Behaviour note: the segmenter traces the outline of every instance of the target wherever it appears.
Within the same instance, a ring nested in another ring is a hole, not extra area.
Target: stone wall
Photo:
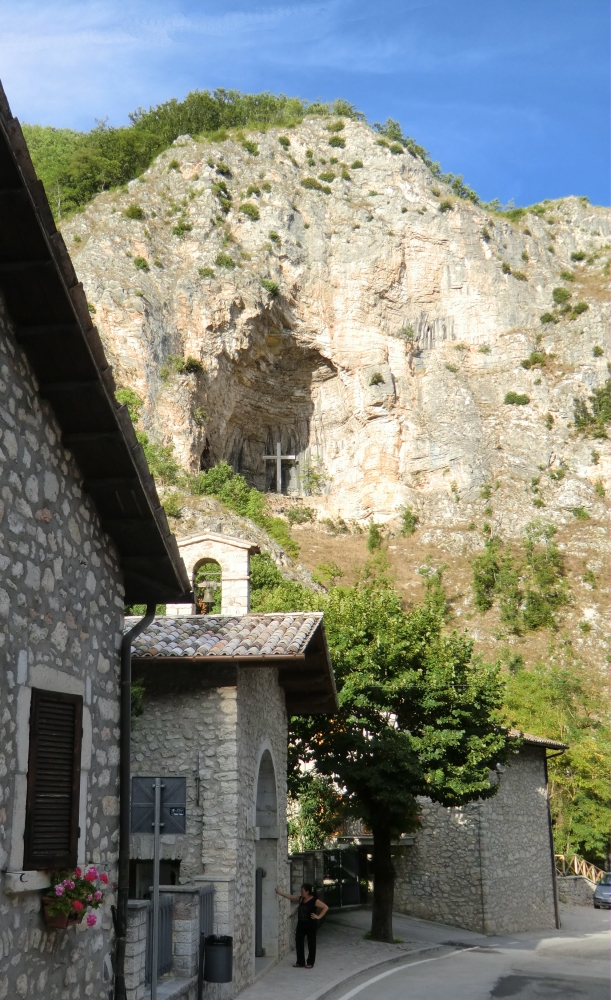
[[[555,927],[553,860],[548,820],[544,750],[525,745],[501,776],[499,790],[493,798],[458,808],[445,808],[426,799],[421,800],[422,825],[412,847],[406,848],[396,860],[395,905],[398,911],[490,934],[502,934]]]
[[[50,999],[108,998],[111,987],[111,892],[94,928],[46,930],[41,911],[41,890],[50,884],[44,872],[19,873],[23,865],[25,806],[29,744],[29,716],[32,687],[80,695],[84,698],[81,776],[79,863],[92,862],[107,869],[111,882],[116,882],[118,831],[119,648],[123,621],[123,592],[117,559],[108,537],[103,534],[92,502],[82,491],[82,479],[69,453],[62,447],[59,430],[49,406],[40,400],[33,375],[15,343],[0,302],[0,628],[2,720],[0,726],[0,867],[3,871],[0,896],[0,997],[18,998],[42,995]]]
[[[212,883],[215,888],[215,932],[234,936],[234,980],[231,988],[217,987],[218,997],[233,995],[252,980],[254,973],[254,876],[256,861],[256,793],[259,763],[266,749],[270,752],[275,766],[278,815],[277,837],[266,841],[267,850],[273,843],[278,879],[283,886],[288,886],[285,804],[286,788],[286,715],[283,692],[278,685],[276,668],[237,668],[234,686],[213,687],[211,668],[195,664],[179,668],[135,665],[135,675],[145,679],[144,713],[135,724],[132,740],[132,773],[143,775],[165,774],[185,776],[187,788],[187,834],[161,836],[162,858],[180,861],[180,883]],[[152,858],[152,835],[139,834],[132,837],[132,857],[140,860]],[[279,902],[278,951],[283,955],[288,945],[288,908]],[[197,805],[197,775],[200,779],[200,806]]]
[[[284,956],[289,946],[288,920],[290,907],[288,901],[275,896],[275,885],[288,892],[289,880],[287,827],[286,820],[287,722],[284,694],[278,685],[276,670],[272,668],[239,668],[238,673],[238,723],[237,734],[240,783],[238,833],[239,839],[236,884],[236,909],[251,913],[251,921],[242,925],[234,951],[235,963],[245,984],[253,975],[254,881],[255,869],[260,863],[268,873],[264,883],[264,907],[273,912],[272,920],[277,920],[277,940],[275,944],[267,942],[268,953],[272,958]],[[265,838],[256,843],[252,834],[257,823],[256,794],[260,762],[265,750],[270,753],[274,765],[278,813],[276,838],[269,829]]]
[[[186,835],[161,835],[161,857],[173,860],[181,859],[180,881],[186,883],[210,869],[223,875],[235,872],[236,843],[237,777],[235,734],[237,708],[235,687],[210,688],[196,676],[188,687],[180,684],[147,679],[149,672],[144,670],[146,689],[143,715],[136,721],[132,736],[132,775],[153,776],[158,773],[185,777],[187,793]],[[148,859],[152,857],[152,835],[138,834],[132,837],[132,858]],[[198,767],[200,782],[200,805],[196,804]]]
[[[144,1000],[146,985],[146,964],[147,942],[148,912],[151,905],[149,900],[130,900],[128,904],[128,913],[127,936],[125,963],[125,983],[128,996],[128,1000]]]
[[[596,887],[594,883],[584,876],[571,875],[567,876],[559,876],[557,879],[559,901],[565,904],[592,906],[594,892]]]

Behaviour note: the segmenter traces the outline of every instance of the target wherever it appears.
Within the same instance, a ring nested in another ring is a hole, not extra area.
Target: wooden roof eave
[[[84,479],[84,487],[94,501],[103,529],[111,536],[117,550],[123,574],[127,603],[148,603],[189,599],[189,578],[158,498],[155,485],[126,409],[118,405],[114,396],[115,384],[97,329],[93,326],[85,295],[62,238],[56,228],[42,184],[36,176],[19,122],[12,115],[0,83],[0,285],[17,340],[36,377],[41,396],[49,402],[61,429],[63,445],[71,451]]]

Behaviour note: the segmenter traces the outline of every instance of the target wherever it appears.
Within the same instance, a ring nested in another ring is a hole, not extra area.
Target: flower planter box
[[[60,913],[55,915],[50,915],[48,911],[49,905],[57,900],[51,897],[43,896],[42,898],[44,919],[47,927],[58,929],[65,929],[81,923],[85,914],[84,910],[79,913],[72,911],[68,914],[64,913]]]

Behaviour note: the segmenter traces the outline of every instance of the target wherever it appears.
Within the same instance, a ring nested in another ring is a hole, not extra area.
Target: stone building
[[[49,870],[95,862],[116,883],[120,804],[118,794],[120,675],[119,655],[125,603],[182,600],[189,584],[142,452],[125,411],[114,400],[114,384],[87,302],[32,166],[20,128],[0,87],[0,568],[0,647],[2,651],[0,745],[0,998],[45,997],[54,1000],[108,999],[112,989],[112,891],[94,926],[51,931],[42,920],[41,897],[49,884]]]
[[[547,783],[546,751],[563,752],[565,744],[525,734],[521,749],[504,770],[495,772],[490,780],[499,782],[499,789],[493,798],[453,808],[445,808],[427,799],[420,799],[422,824],[410,845],[396,856],[395,908],[399,911],[425,919],[438,921],[493,935],[509,934],[559,926],[554,852]]]
[[[337,706],[334,681],[320,613],[248,614],[247,590],[242,586],[244,603],[233,616],[197,615],[159,618],[134,641],[134,677],[144,684],[143,714],[137,721],[132,740],[132,774],[186,777],[186,834],[162,834],[162,870],[184,893],[206,884],[214,886],[214,931],[234,937],[234,980],[220,995],[231,997],[289,948],[289,904],[275,895],[275,885],[288,886],[286,806],[287,715],[333,711]],[[226,552],[233,552],[232,575],[247,582],[249,545],[239,539],[207,537],[206,541],[183,540],[179,545],[193,579],[199,560],[215,559],[224,563]],[[152,835],[132,835],[132,896],[146,895],[151,881]],[[223,604],[226,592],[223,576]]]

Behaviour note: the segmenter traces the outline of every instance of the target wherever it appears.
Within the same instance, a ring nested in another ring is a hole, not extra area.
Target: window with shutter
[[[82,731],[82,697],[37,689],[32,689],[24,857],[24,869],[37,870],[75,867],[77,861],[80,766]]]

